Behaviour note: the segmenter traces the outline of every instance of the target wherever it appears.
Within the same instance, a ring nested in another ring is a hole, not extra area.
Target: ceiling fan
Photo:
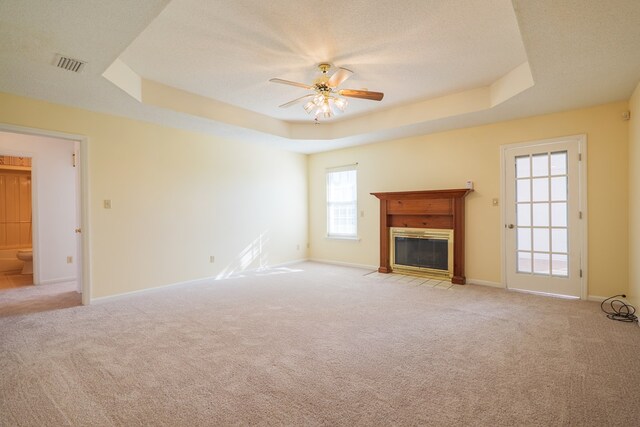
[[[329,77],[327,72],[331,69],[331,65],[327,63],[320,63],[318,68],[322,74],[310,85],[290,81],[277,78],[273,78],[269,80],[271,82],[290,85],[314,91],[313,93],[305,95],[279,106],[281,108],[287,108],[295,104],[307,101],[303,109],[309,114],[314,113],[316,121],[320,117],[328,119],[339,112],[344,112],[347,106],[348,102],[344,97],[348,97],[379,101],[383,99],[384,94],[380,92],[374,92],[366,90],[342,89],[336,88],[351,76],[353,72],[345,68],[338,67],[337,71]]]

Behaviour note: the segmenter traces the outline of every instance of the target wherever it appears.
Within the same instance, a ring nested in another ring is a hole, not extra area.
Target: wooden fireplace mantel
[[[448,190],[437,190],[393,192],[370,193],[380,200],[380,266],[378,271],[382,273],[391,273],[389,252],[390,248],[390,227],[430,228],[437,229],[454,229],[454,263],[452,283],[459,284],[465,284],[466,279],[464,273],[464,250],[465,233],[464,229],[465,197],[473,189],[452,189]]]

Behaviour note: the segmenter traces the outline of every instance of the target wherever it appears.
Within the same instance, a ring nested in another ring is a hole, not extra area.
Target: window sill
[[[355,236],[356,237],[342,236],[325,236],[325,239],[330,240],[341,240],[354,241],[359,242],[361,239],[359,237]]]

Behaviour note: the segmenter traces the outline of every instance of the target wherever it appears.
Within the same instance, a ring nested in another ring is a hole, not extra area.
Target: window
[[[327,190],[327,235],[330,237],[347,238],[357,238],[357,176],[356,165],[350,165],[350,166],[328,169],[326,174]]]

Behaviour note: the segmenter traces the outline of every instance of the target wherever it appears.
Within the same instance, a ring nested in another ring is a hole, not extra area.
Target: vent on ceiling
[[[84,68],[87,62],[71,58],[59,54],[55,54],[53,65],[59,68],[73,72],[80,73]]]

